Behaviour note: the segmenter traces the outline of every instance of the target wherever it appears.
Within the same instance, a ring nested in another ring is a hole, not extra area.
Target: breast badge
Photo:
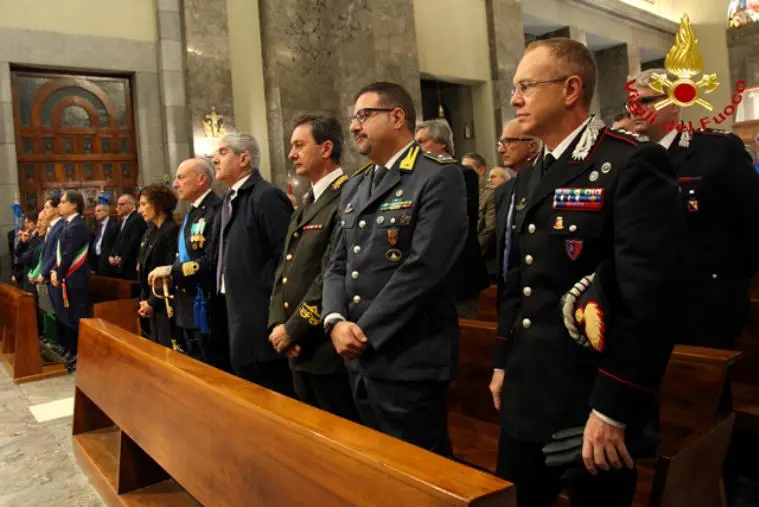
[[[402,258],[402,252],[396,248],[398,243],[398,228],[392,227],[387,230],[388,243],[389,242],[391,248],[388,249],[385,254],[386,259],[391,262],[399,262]]]
[[[557,216],[555,219],[555,224],[554,222],[553,229],[556,230],[563,230],[564,228],[564,218],[561,216]]]
[[[583,240],[565,240],[565,249],[567,254],[571,260],[575,261],[580,255],[582,251],[583,247]]]
[[[689,199],[688,202],[687,206],[688,212],[694,213],[699,211],[699,203],[697,199]]]
[[[196,250],[199,248],[203,248],[206,239],[204,236],[204,232],[206,225],[206,221],[204,217],[201,217],[196,223],[192,224],[190,232],[191,232],[191,238],[192,249]]]

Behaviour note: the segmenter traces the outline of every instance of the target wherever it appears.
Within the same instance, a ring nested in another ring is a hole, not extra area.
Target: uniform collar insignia
[[[337,179],[337,180],[332,183],[331,188],[334,191],[338,191],[344,183],[348,180],[348,176],[344,174]]]
[[[600,132],[606,125],[601,119],[594,115],[591,119],[581,136],[579,141],[573,151],[571,156],[573,160],[585,160],[588,156],[592,148],[595,144],[599,136]]]
[[[678,146],[684,148],[688,148],[690,147],[690,143],[692,139],[692,135],[689,130],[685,130],[680,133],[680,138],[678,144]]]
[[[650,140],[647,136],[635,133],[625,129],[616,129],[616,132],[619,132],[634,138],[640,142],[647,142]]]
[[[414,167],[416,160],[421,149],[419,145],[413,145],[409,150],[406,155],[400,163],[399,169],[405,171],[412,171]]]

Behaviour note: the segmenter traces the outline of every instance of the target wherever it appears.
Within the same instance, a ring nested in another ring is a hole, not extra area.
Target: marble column
[[[486,5],[492,78],[493,100],[497,135],[500,137],[503,124],[514,118],[514,111],[510,104],[511,92],[513,85],[513,78],[525,47],[525,40],[521,4],[519,0],[486,0]]]
[[[624,87],[632,70],[640,69],[640,56],[634,57],[632,65],[628,52],[627,43],[601,50],[595,53],[599,71],[598,85],[597,89],[600,102],[601,118],[608,124],[612,124],[614,116],[622,112],[626,98]]]
[[[268,126],[272,181],[281,186],[286,186],[291,168],[287,156],[293,120],[300,114],[317,110],[336,115],[345,124],[346,144],[342,165],[350,173],[365,160],[351,149],[346,122],[352,113],[355,92],[372,81],[383,80],[398,82],[409,91],[416,104],[417,112],[421,115],[421,94],[412,0],[260,0],[260,11]]]
[[[212,107],[221,118],[221,123],[227,132],[234,129],[234,111],[228,21],[226,0],[182,0],[182,19],[184,31],[184,45],[186,70],[185,74],[187,98],[186,107],[173,106],[173,114],[178,122],[183,116],[185,127],[189,126],[189,130],[177,132],[178,137],[190,140],[190,151],[200,155],[211,152],[214,144],[206,136],[203,123],[212,112]]]
[[[15,201],[16,195],[19,190],[18,181],[18,169],[15,142],[15,133],[13,119],[12,98],[10,68],[9,64],[5,62],[0,62],[0,230],[2,234],[2,241],[0,241],[0,272],[4,278],[9,278],[10,260],[10,255],[8,251],[7,232],[11,229],[13,220],[10,207]]]
[[[157,0],[159,74],[158,75],[161,91],[161,107],[163,119],[163,145],[165,149],[166,171],[162,174],[156,174],[156,171],[148,172],[152,168],[143,168],[143,183],[151,183],[157,181],[170,181],[178,164],[184,159],[190,157],[191,151],[186,102],[185,81],[185,65],[182,39],[181,0]]]

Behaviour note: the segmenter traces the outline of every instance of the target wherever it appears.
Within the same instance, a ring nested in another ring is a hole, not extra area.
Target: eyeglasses
[[[667,95],[653,95],[655,96],[639,97],[635,99],[629,100],[625,103],[625,107],[628,112],[632,113],[632,103],[638,103],[644,106],[648,106],[653,104],[668,97]]]
[[[497,143],[497,147],[501,148],[506,149],[509,144],[521,142],[530,142],[534,141],[533,139],[520,137],[504,137],[499,139]]]
[[[363,125],[374,113],[381,112],[391,112],[396,108],[363,108],[356,112],[353,116],[349,118],[349,123],[353,123],[355,121],[361,125]]]
[[[557,78],[548,80],[526,80],[517,82],[511,92],[512,97],[518,93],[521,95],[525,95],[530,90],[539,85],[544,84],[561,83],[565,81],[571,76],[565,76]]]

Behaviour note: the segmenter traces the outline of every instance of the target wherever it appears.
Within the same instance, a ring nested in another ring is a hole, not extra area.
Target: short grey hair
[[[666,77],[668,74],[666,70],[662,68],[653,68],[641,72],[634,77],[635,81],[635,88],[651,88],[651,84],[654,80],[653,75],[656,74],[664,75]]]
[[[209,187],[214,184],[214,179],[215,171],[213,166],[211,162],[208,158],[195,158],[196,162],[195,166],[199,174],[204,174],[207,178]]]
[[[455,150],[454,146],[453,133],[451,128],[447,121],[443,119],[433,119],[420,122],[416,127],[416,132],[422,129],[427,129],[432,139],[444,146],[448,155],[453,156],[455,155]]]
[[[104,203],[98,203],[97,205],[96,203],[95,209],[97,209],[99,207],[103,207],[110,212],[110,208],[111,208],[110,204]]]
[[[226,134],[219,140],[224,142],[237,154],[248,153],[250,157],[250,169],[258,169],[260,164],[261,152],[258,140],[252,135],[240,132],[236,132]]]
[[[136,199],[133,195],[126,193],[128,194],[123,194],[118,198],[120,199],[121,197],[125,197],[130,204],[135,205],[136,205]]]
[[[507,181],[513,176],[510,176],[509,171],[514,174],[517,174],[512,169],[508,169],[500,166],[493,166],[488,172],[488,176],[493,173],[500,176]]]

